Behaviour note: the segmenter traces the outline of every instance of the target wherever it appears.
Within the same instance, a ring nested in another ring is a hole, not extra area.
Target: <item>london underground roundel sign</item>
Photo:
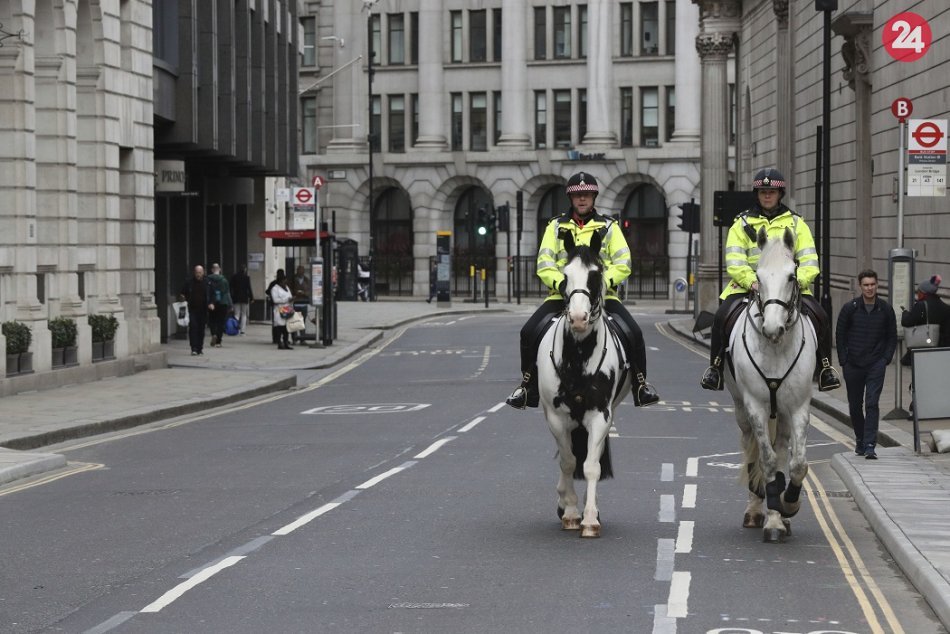
[[[923,57],[929,49],[932,42],[932,32],[926,19],[913,12],[903,12],[892,17],[884,26],[882,33],[883,44],[885,49],[891,57],[900,62],[913,62]]]

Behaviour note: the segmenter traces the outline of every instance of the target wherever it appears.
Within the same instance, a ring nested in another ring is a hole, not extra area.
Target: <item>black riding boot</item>
[[[657,403],[661,400],[654,387],[646,381],[646,360],[645,347],[641,334],[641,340],[634,343],[634,350],[629,350],[628,354],[630,361],[630,369],[633,379],[632,389],[631,389],[635,406],[640,407],[646,407]]]
[[[705,371],[701,380],[701,387],[705,389],[719,391],[723,390],[723,380],[722,367],[724,354],[723,343],[722,326],[715,322],[711,330],[710,361],[710,365]]]
[[[506,400],[507,405],[522,410],[528,407],[534,408],[538,407],[540,399],[538,387],[537,370],[533,368],[524,372],[521,385],[514,390]]]
[[[813,296],[804,295],[802,304],[806,307],[808,315],[811,319],[816,332],[817,346],[817,358],[818,388],[820,392],[830,391],[841,387],[841,383],[836,370],[830,363],[832,343],[831,330],[825,311]]]

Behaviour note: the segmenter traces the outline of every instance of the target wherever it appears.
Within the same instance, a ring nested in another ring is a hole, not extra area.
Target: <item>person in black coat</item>
[[[189,312],[189,339],[192,355],[202,355],[205,331],[207,327],[209,312],[214,310],[213,292],[211,285],[206,277],[203,266],[197,264],[193,270],[193,277],[186,282],[180,291],[179,301],[187,301]]]
[[[915,302],[910,310],[903,310],[901,318],[901,326],[908,327],[929,324],[940,324],[938,347],[950,347],[950,307],[937,295],[942,278],[938,275],[934,275],[919,284]]]
[[[239,272],[235,273],[230,280],[230,291],[233,303],[234,316],[238,321],[240,334],[244,336],[248,319],[249,305],[253,300],[253,293],[250,279],[247,272],[247,265],[242,265]]]
[[[855,435],[855,453],[869,459],[877,459],[875,451],[879,421],[879,399],[883,388],[887,365],[891,362],[897,346],[896,317],[890,305],[877,295],[878,281],[877,274],[872,270],[864,270],[857,276],[862,294],[843,305],[838,317],[835,337],[839,361],[843,368],[851,420]]]

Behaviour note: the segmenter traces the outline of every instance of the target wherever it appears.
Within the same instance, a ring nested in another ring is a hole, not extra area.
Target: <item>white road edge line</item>
[[[355,489],[362,490],[368,489],[389,477],[398,473],[406,469],[406,466],[400,466],[391,469],[370,479],[363,483],[355,487]]]
[[[342,503],[332,502],[324,505],[302,516],[296,520],[273,532],[272,535],[277,536],[285,536],[297,529],[305,525],[314,519],[338,507]]]
[[[682,508],[696,508],[697,484],[685,484],[684,488],[682,504]]]
[[[686,520],[680,522],[676,542],[675,553],[680,554],[686,554],[690,553],[692,549],[694,530],[694,521],[684,521]]]
[[[454,436],[449,436],[436,441],[426,449],[414,456],[414,459],[421,459],[427,457],[452,440],[457,438]]]
[[[486,417],[480,416],[474,419],[470,422],[458,430],[461,434],[462,433],[469,431],[481,422],[485,420]]]
[[[674,571],[667,604],[667,616],[674,618],[685,618],[688,613],[688,602],[691,579],[691,572]]]
[[[208,579],[222,570],[234,565],[246,557],[242,556],[233,556],[225,559],[213,566],[208,567],[202,570],[190,579],[182,583],[168,591],[157,600],[143,608],[140,612],[145,613],[156,613],[180,597],[189,590]]]

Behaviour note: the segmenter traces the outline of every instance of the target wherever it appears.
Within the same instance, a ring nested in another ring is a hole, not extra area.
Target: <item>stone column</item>
[[[531,147],[530,118],[533,109],[530,101],[527,77],[527,53],[526,49],[528,40],[525,17],[531,9],[530,5],[522,0],[503,0],[502,11],[502,110],[501,133],[498,145],[510,149],[527,149]]]
[[[776,49],[776,120],[777,147],[776,166],[783,175],[791,175],[793,171],[793,113],[791,40],[789,22],[788,0],[773,0],[773,8],[776,18],[777,26]],[[790,199],[794,197],[795,182],[793,180],[791,189],[788,193]]]
[[[701,92],[700,88],[701,74],[700,60],[695,44],[699,29],[699,9],[688,0],[676,0],[676,28],[677,32],[675,46],[675,127],[673,137],[673,141],[698,142],[700,137]]]
[[[416,148],[431,150],[443,150],[447,148],[446,125],[446,108],[443,102],[444,94],[443,48],[442,44],[443,32],[443,17],[442,2],[438,0],[422,0],[419,9],[419,61],[418,65],[419,77],[419,137],[415,144]]]
[[[332,87],[332,138],[327,147],[327,151],[351,153],[365,148],[368,131],[368,121],[367,80],[365,71],[368,51],[367,32],[367,12],[360,12],[355,2],[352,8],[346,8],[343,3],[336,3],[334,11],[334,35],[344,38],[346,48],[332,47],[335,52],[333,66],[321,69],[321,74],[326,75],[345,64],[359,54],[363,55],[363,63],[356,62],[323,84],[321,89]]]
[[[612,66],[611,57],[612,43],[610,17],[610,2],[606,0],[590,0],[588,4],[588,41],[587,132],[582,142],[588,146],[614,146],[617,142],[616,134],[610,129],[610,122],[614,120],[611,113]]]
[[[701,255],[697,273],[697,309],[714,312],[718,305],[720,260],[718,246],[718,231],[713,225],[712,208],[715,190],[727,190],[728,181],[729,111],[727,73],[727,58],[733,47],[734,31],[704,31],[696,38],[696,46],[702,61],[702,130],[700,142],[701,165],[700,198],[704,212],[701,216]]]
[[[855,156],[856,160],[855,175],[855,272],[872,267],[872,241],[873,235],[870,210],[872,203],[871,195],[872,187],[871,165],[872,157],[871,134],[871,75],[873,14],[869,12],[849,12],[835,18],[832,23],[833,32],[846,38],[841,50],[845,63],[843,74],[854,92],[855,102]]]

